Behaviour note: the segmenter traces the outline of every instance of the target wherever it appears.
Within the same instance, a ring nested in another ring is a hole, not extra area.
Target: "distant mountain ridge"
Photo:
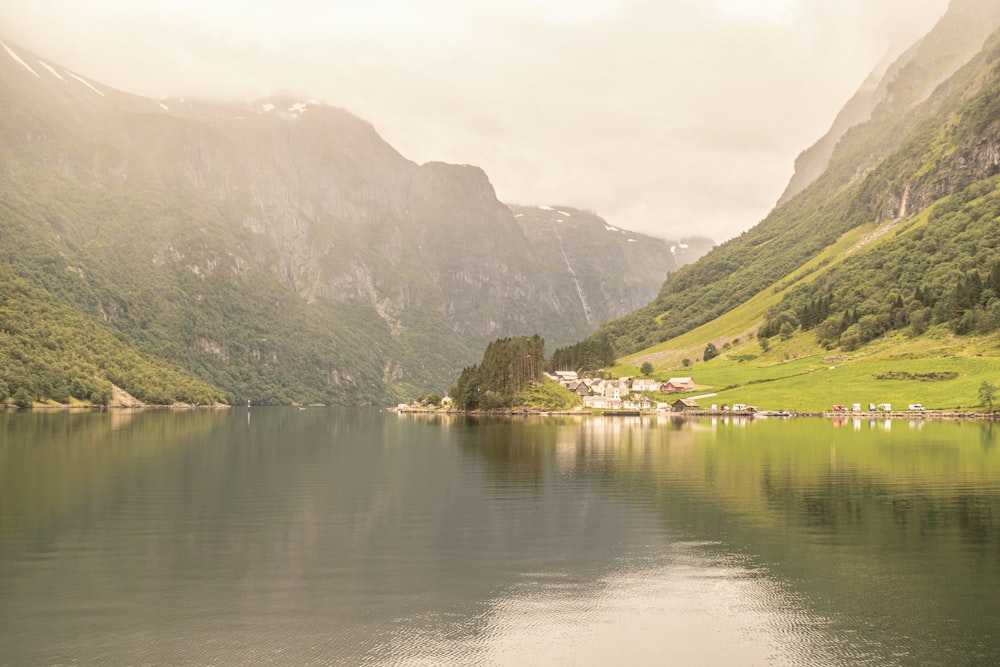
[[[228,391],[235,399],[271,403],[379,404],[416,393],[445,390],[462,366],[477,359],[486,343],[496,337],[540,333],[552,347],[585,337],[601,322],[623,315],[651,298],[667,273],[680,267],[669,242],[630,232],[627,239],[596,216],[578,214],[568,222],[564,256],[543,238],[546,219],[529,228],[497,197],[485,173],[476,166],[410,162],[380,138],[374,128],[346,111],[312,102],[276,97],[239,105],[213,104],[183,99],[153,100],[114,90],[4,41],[0,61],[0,264],[111,329],[126,345],[163,358]]]
[[[546,267],[552,272],[551,283],[560,292],[579,295],[587,323],[594,327],[614,317],[611,312],[621,310],[630,312],[648,302],[646,277],[663,269],[663,255],[649,253],[642,235],[613,226],[595,214],[568,206],[511,206],[515,219],[536,253],[545,258]],[[714,244],[706,238],[690,238],[672,242],[664,242],[661,251],[669,253],[673,271],[709,251]]]
[[[953,74],[980,50],[987,37],[1000,26],[1000,13],[994,0],[953,0],[948,12],[929,34],[907,49],[896,60],[877,66],[837,115],[829,131],[812,146],[801,153],[795,161],[795,171],[776,205],[782,205],[820,177],[829,164],[838,142],[851,127],[868,121],[881,105],[881,113],[889,113],[889,109],[902,110],[911,108],[927,99],[935,88]]]

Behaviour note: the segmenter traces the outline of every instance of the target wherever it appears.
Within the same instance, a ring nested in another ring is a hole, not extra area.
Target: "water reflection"
[[[804,633],[799,626],[823,626],[782,590],[777,589],[766,574],[736,563],[705,558],[706,544],[679,543],[672,545],[669,562],[642,562],[642,558],[625,562],[585,592],[549,582],[526,581],[495,602],[496,614],[481,655],[481,664],[644,664],[648,665],[673,664],[723,665],[744,664],[809,664],[812,658],[827,652],[820,633]],[[706,628],[712,628],[712,641],[704,641]]]
[[[5,628],[0,664],[608,664],[904,664],[997,663],[1000,647],[993,616],[1000,571],[1000,470],[993,424],[977,423],[849,421],[656,417],[523,419],[415,418],[361,410],[254,409],[250,418],[243,412],[1,415],[0,427],[0,627]]]

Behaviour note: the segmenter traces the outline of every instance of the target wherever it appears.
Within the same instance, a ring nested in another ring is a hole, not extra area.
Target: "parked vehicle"
[[[924,411],[925,409],[923,405],[918,403],[916,404],[910,404],[907,408],[911,411]]]
[[[837,404],[832,407],[833,412],[846,412],[848,408],[844,405]]]

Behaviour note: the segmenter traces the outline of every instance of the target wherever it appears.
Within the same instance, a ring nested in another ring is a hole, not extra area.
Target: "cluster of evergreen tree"
[[[549,371],[576,371],[581,372],[592,371],[615,365],[616,356],[612,343],[605,339],[589,338],[575,344],[555,350],[548,365]]]
[[[538,334],[528,337],[501,338],[490,343],[480,364],[464,368],[450,394],[457,408],[464,410],[512,408],[516,397],[532,383],[540,380],[545,363],[544,352],[544,341]]]
[[[917,336],[933,325],[946,325],[954,334],[989,333],[1000,329],[1000,181],[996,177],[975,183],[936,205],[923,224],[918,220],[868,252],[857,253],[814,280],[792,291],[770,311],[759,332],[760,337],[786,336],[798,329],[816,331],[818,341],[828,348],[839,347],[849,351],[891,331],[902,330]]]

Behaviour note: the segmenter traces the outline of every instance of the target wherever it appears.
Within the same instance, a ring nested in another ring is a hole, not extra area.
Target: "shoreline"
[[[808,411],[738,411],[686,410],[682,411],[656,410],[547,410],[516,408],[482,411],[465,411],[448,409],[403,408],[397,407],[382,408],[386,411],[411,415],[442,416],[513,417],[607,417],[611,418],[634,417],[700,417],[758,419],[817,418],[839,420],[872,420],[889,419],[924,420],[928,421],[943,420],[1000,421],[1000,412],[951,411],[941,410],[907,411],[862,411],[858,412]],[[226,404],[198,405],[194,404],[150,405],[114,405],[102,406],[82,405],[36,405],[26,408],[10,405],[0,406],[3,412],[34,411],[93,411],[102,412],[132,410],[228,410],[234,407]]]
[[[785,412],[767,411],[750,412],[744,411],[695,410],[675,411],[648,410],[642,411],[620,411],[557,410],[549,411],[517,408],[485,411],[466,411],[441,409],[405,408],[393,407],[386,410],[401,414],[424,415],[432,416],[451,415],[490,417],[537,417],[558,416],[598,417],[735,417],[751,419],[826,418],[837,420],[865,419],[870,420],[888,419],[927,420],[956,420],[987,421],[1000,420],[1000,412],[967,412],[936,410],[912,411],[875,411],[847,412],[819,411],[789,411]]]
[[[21,407],[14,405],[1,405],[0,409],[13,412],[24,410],[32,411],[37,410],[47,411],[52,410],[88,410],[102,412],[114,410],[193,410],[210,409],[214,410],[231,409],[232,405],[221,404],[207,404],[203,405],[191,404],[151,405],[144,404],[136,405],[109,405],[103,406],[87,404],[71,405],[64,404],[46,405],[34,405],[27,407]]]

